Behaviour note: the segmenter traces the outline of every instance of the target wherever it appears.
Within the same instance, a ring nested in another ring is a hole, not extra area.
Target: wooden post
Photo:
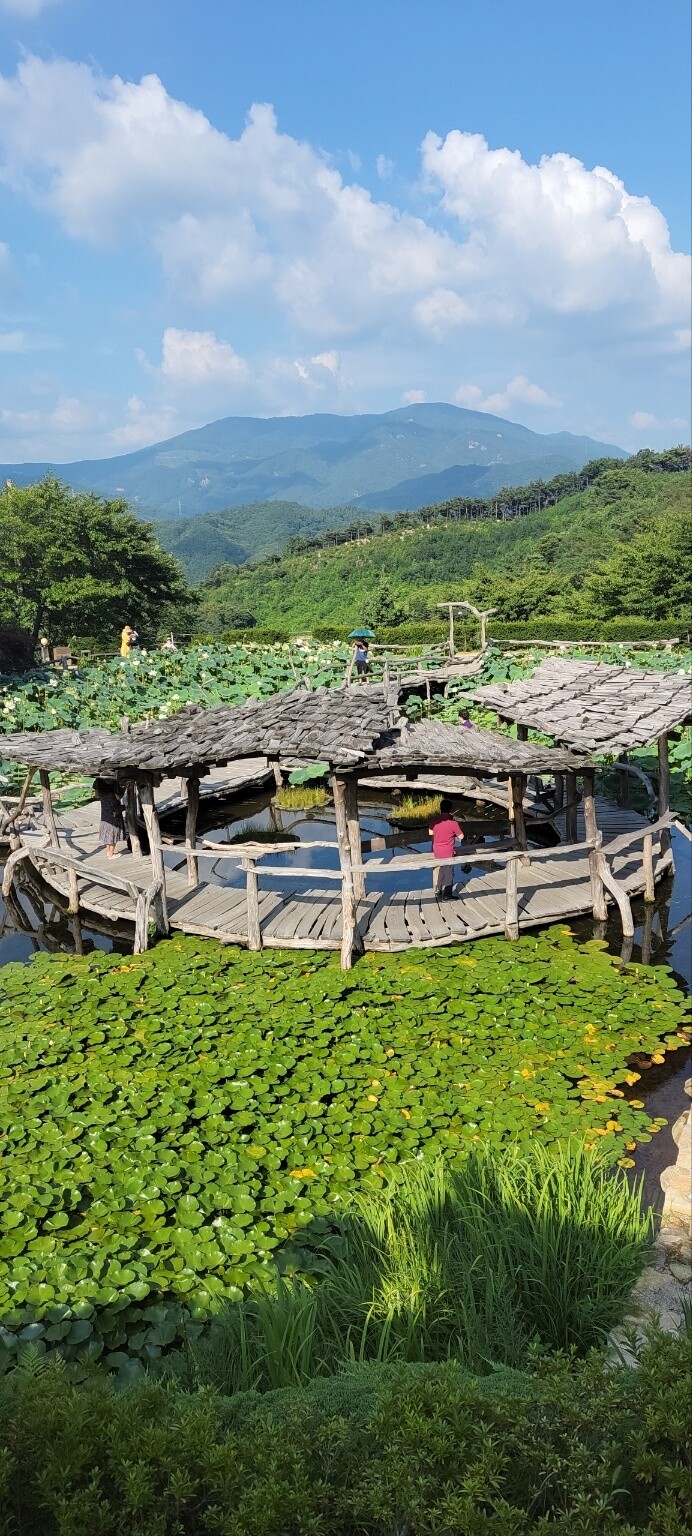
[[[576,782],[576,775],[574,771],[568,770],[565,776],[565,780],[567,803],[565,815],[565,838],[567,845],[577,842],[577,814],[576,797],[577,793]]]
[[[653,858],[653,834],[645,834],[643,845],[644,901],[652,904],[655,900],[655,888]]]
[[[528,726],[520,721],[517,725],[517,739],[520,741],[526,741],[528,738]]]
[[[599,849],[599,871],[603,884],[615,899],[620,911],[623,937],[627,939],[632,937],[634,933],[634,925],[631,905],[627,891],[613,876],[606,858]]]
[[[584,818],[585,826],[585,839],[589,846],[589,866],[593,917],[599,922],[607,919],[607,904],[599,864],[599,854],[602,838],[597,825],[594,789],[595,774],[593,769],[586,769],[582,773]]]
[[[347,784],[342,776],[334,775],[332,779],[332,789],[335,811],[336,830],[341,872],[342,924],[341,969],[351,969],[354,954],[363,952],[363,943],[358,930],[357,919],[357,906],[353,882],[351,852],[346,802]]]
[[[78,916],[74,915],[71,925],[75,950],[75,954],[80,957],[84,955],[84,950],[81,924]]]
[[[564,774],[557,771],[554,775],[555,790],[554,799],[554,807],[556,814],[562,809],[564,802]]]
[[[641,956],[643,965],[649,965],[651,962],[652,938],[652,923],[653,915],[651,903],[646,905],[642,928]]]
[[[135,781],[128,781],[125,788],[125,806],[126,828],[133,857],[142,857],[142,852],[137,823],[137,787]]]
[[[593,769],[586,769],[582,774],[584,826],[585,830],[585,841],[589,843],[595,841],[598,831],[596,813],[594,787],[595,789],[595,774]]]
[[[50,788],[50,774],[45,770],[39,770],[42,799],[42,806],[44,818],[49,834],[50,846],[56,849],[60,848],[60,843],[55,818]]]
[[[450,658],[454,657],[456,653],[455,651],[454,614],[454,608],[451,603],[449,606],[449,648]]]
[[[143,815],[149,841],[153,880],[161,882],[161,890],[155,901],[155,907],[158,933],[167,936],[170,931],[168,917],[166,893],[165,867],[163,856],[160,827],[154,797],[153,776],[148,776],[141,782],[140,793]]]
[[[259,909],[259,889],[256,859],[248,857],[242,861],[242,866],[246,872],[247,918],[248,950],[259,951],[262,947],[262,942]]]
[[[355,774],[344,775],[343,781],[345,790],[345,806],[348,829],[350,855],[352,867],[362,865],[363,860],[361,830],[359,815],[357,778]],[[352,877],[353,881],[354,894],[356,902],[362,901],[365,896],[365,876],[361,873],[354,873]]]
[[[518,858],[509,858],[506,864],[506,893],[505,938],[513,941],[519,938],[518,906]]]
[[[186,801],[185,840],[188,880],[188,885],[195,888],[199,882],[198,861],[193,852],[196,846],[196,830],[200,796],[199,779],[197,775],[193,774],[186,778]]]
[[[526,776],[522,774],[511,774],[510,779],[511,811],[511,818],[513,822],[515,840],[520,848],[527,849],[527,838],[523,804],[523,800],[526,787]],[[528,860],[522,862],[529,863]]]
[[[658,817],[660,818],[667,814],[670,808],[670,774],[668,744],[668,733],[663,733],[658,739],[658,756],[659,778],[658,805]],[[671,838],[669,829],[665,828],[661,832],[660,842],[661,854],[664,855],[671,850]]]
[[[79,899],[78,876],[75,868],[68,867],[68,881],[69,897],[68,912],[72,915],[78,914],[79,910]]]

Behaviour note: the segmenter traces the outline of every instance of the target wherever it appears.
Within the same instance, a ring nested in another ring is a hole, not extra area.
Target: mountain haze
[[[229,417],[123,456],[68,464],[0,465],[0,476],[25,486],[51,470],[69,485],[109,497],[124,496],[143,517],[158,519],[195,515],[271,501],[293,501],[313,509],[349,505],[367,510],[405,509],[453,495],[491,495],[502,488],[576,468],[601,455],[626,457],[620,448],[566,432],[544,435],[498,417],[445,404],[416,404],[377,415],[340,416],[326,414],[277,418]]]

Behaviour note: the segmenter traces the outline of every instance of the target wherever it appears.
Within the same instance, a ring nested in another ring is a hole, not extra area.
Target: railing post
[[[68,911],[70,915],[76,915],[79,911],[79,895],[78,876],[75,868],[68,867],[68,878],[69,900]]]
[[[506,895],[505,938],[513,941],[518,939],[519,935],[518,906],[518,858],[508,858],[506,866]]]
[[[332,788],[341,874],[342,920],[341,969],[351,969],[354,953],[362,953],[364,946],[358,930],[356,896],[352,868],[352,859],[347,810],[347,780],[335,773],[332,778]]]
[[[248,950],[257,951],[262,950],[262,942],[259,909],[259,890],[257,868],[255,859],[249,857],[241,862],[246,872],[247,918]]]
[[[149,841],[153,880],[159,889],[155,901],[155,906],[157,917],[157,931],[165,936],[170,932],[166,896],[165,873],[160,828],[154,799],[153,778],[150,776],[142,781],[140,792],[143,814]]]
[[[648,903],[653,903],[655,899],[655,887],[653,857],[653,834],[645,834],[643,845],[644,900]]]
[[[50,774],[45,770],[39,770],[39,776],[41,788],[43,813],[50,840],[50,845],[56,849],[60,847],[59,837],[56,824],[50,788]]]
[[[134,857],[141,857],[142,853],[137,823],[137,787],[135,781],[129,780],[125,788],[125,805],[127,834],[130,842],[131,852]]]
[[[589,861],[592,907],[592,912],[595,920],[601,922],[606,921],[608,914],[607,902],[600,870],[600,850],[602,842],[602,834],[598,831],[595,835],[594,845],[590,848],[588,857]]]
[[[627,891],[613,876],[606,858],[599,848],[598,852],[599,866],[599,873],[604,886],[614,897],[618,905],[621,917],[623,937],[627,939],[632,937],[634,933],[634,925],[631,905]]]
[[[185,779],[186,791],[185,841],[188,881],[188,886],[195,888],[199,882],[198,860],[193,853],[196,846],[196,831],[200,792],[199,787],[199,779],[196,774],[192,774]]]
[[[565,776],[567,802],[565,814],[565,837],[567,845],[577,842],[577,809],[576,800],[577,796],[576,775],[574,771],[568,769]]]

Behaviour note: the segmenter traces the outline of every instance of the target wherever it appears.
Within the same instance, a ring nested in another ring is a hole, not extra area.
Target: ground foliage
[[[472,951],[365,957],[352,973],[342,973],[334,956],[255,955],[200,939],[176,937],[143,956],[35,957],[29,965],[7,965],[0,979],[0,1059],[3,1069],[0,1122],[9,1127],[0,1164],[0,1306],[12,1336],[26,1329],[77,1351],[92,1340],[94,1307],[99,1309],[98,1331],[115,1366],[122,1347],[154,1357],[177,1335],[187,1307],[202,1309],[266,1277],[280,1251],[284,1268],[300,1272],[311,1263],[304,1230],[319,1239],[319,1220],[357,1189],[377,1189],[399,1163],[422,1154],[461,1158],[478,1143],[524,1145],[577,1135],[615,1161],[657,1131],[640,1101],[623,1095],[638,1080],[632,1054],[662,1056],[678,1043],[684,1001],[668,969],[617,965],[598,940],[578,948],[566,929],[553,929],[508,946],[501,940],[482,940]]]
[[[73,1385],[56,1364],[46,1366],[29,1355],[0,1395],[0,1532],[9,1536],[209,1536],[455,1536],[689,1536],[690,1454],[688,1386],[691,1363],[689,1339],[653,1335],[636,1368],[612,1369],[596,1354],[581,1362],[562,1357],[534,1361],[529,1373],[499,1371],[489,1378],[471,1378],[456,1365],[368,1368],[308,1387],[229,1399],[204,1389],[186,1393],[146,1380],[116,1393],[103,1378]]]

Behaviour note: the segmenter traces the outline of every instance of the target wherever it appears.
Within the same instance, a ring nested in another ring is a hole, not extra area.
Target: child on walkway
[[[432,838],[433,852],[434,857],[442,859],[452,859],[457,850],[455,845],[464,839],[463,829],[453,816],[451,802],[443,798],[439,812],[430,825],[429,834]],[[449,900],[453,898],[454,868],[452,864],[437,867],[433,873],[433,885],[437,892],[438,900]]]

